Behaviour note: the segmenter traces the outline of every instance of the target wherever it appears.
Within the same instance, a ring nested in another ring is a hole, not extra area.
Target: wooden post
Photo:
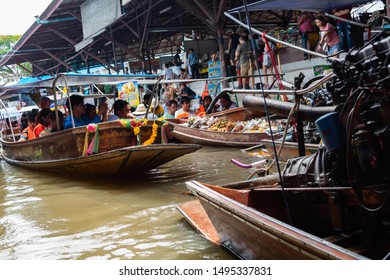
[[[386,14],[389,18],[390,16],[390,0],[386,0]]]
[[[219,30],[217,31],[219,50],[219,59],[221,67],[221,77],[223,78],[227,77],[225,61],[224,56],[225,51],[224,48],[224,41],[222,32]],[[228,81],[226,80],[227,81],[223,81],[222,86],[226,88],[227,86],[228,88]]]

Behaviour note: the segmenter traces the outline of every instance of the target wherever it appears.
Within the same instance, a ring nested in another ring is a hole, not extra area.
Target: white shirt
[[[167,68],[165,72],[165,79],[170,80],[168,79],[173,79],[173,70],[171,68]]]

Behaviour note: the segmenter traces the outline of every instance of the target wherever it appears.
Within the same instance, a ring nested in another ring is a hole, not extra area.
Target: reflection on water
[[[140,178],[129,177],[105,179],[64,177],[18,168],[1,161],[0,192],[0,259],[137,259],[229,259],[233,258],[227,251],[211,244],[196,232],[183,218],[176,208],[178,204],[193,199],[187,192],[184,182],[193,179],[210,183],[220,184],[244,179],[250,172],[234,166],[229,162],[231,158],[247,161],[254,161],[237,149],[226,149],[205,147],[195,153],[184,156],[149,172]]]

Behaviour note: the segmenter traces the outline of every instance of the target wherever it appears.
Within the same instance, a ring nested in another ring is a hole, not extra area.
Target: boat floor
[[[181,204],[177,206],[177,208],[190,224],[208,240],[217,246],[221,245],[221,241],[220,237],[218,233],[211,222],[208,216],[199,199],[194,199],[196,200],[189,201]]]

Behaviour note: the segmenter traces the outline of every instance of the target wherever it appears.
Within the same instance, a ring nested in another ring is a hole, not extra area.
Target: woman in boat
[[[223,93],[220,97],[219,101],[221,105],[221,106],[220,110],[222,111],[231,109],[236,108],[237,108],[237,106],[235,102],[231,101],[230,97],[228,93]]]
[[[45,109],[40,110],[36,118],[36,121],[37,123],[33,130],[34,136],[34,138],[37,138],[42,131],[46,129],[49,123],[50,115],[51,111],[49,108],[45,108]]]
[[[40,133],[39,136],[40,137],[46,136],[46,135],[63,130],[64,119],[63,114],[61,111],[58,111],[59,127],[57,126],[56,115],[55,111],[51,111],[48,117],[49,121],[47,128]]]
[[[82,117],[86,112],[86,108],[84,102],[84,97],[79,95],[74,94],[69,97],[66,102],[66,106],[67,108],[71,108],[70,115],[69,115],[65,118],[64,125],[64,129],[66,129],[73,128],[72,117],[73,115],[74,123],[74,127],[82,126],[86,125],[90,123],[100,123],[101,121],[102,116],[107,113],[108,109],[107,110],[107,105],[108,104],[104,103],[100,106],[98,111],[95,117],[89,122],[85,121]]]
[[[207,112],[207,111],[209,107],[212,102],[212,97],[208,95],[206,96],[205,96],[203,100],[203,104],[205,112]],[[216,112],[216,108],[214,106],[211,112]]]
[[[36,123],[36,119],[38,112],[38,110],[33,110],[29,112],[28,112],[26,117],[27,119],[27,123],[28,123],[27,127],[22,130],[20,137],[18,141],[23,141],[30,140],[34,138],[34,133],[33,131]]]
[[[164,113],[163,117],[168,119],[175,118],[175,113],[177,110],[177,108],[178,104],[176,100],[170,100],[167,104],[167,112]]]

